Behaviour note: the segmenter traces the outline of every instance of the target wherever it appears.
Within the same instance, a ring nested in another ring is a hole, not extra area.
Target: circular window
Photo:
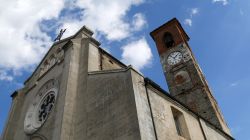
[[[57,87],[57,83],[53,80],[48,82],[40,89],[31,103],[26,114],[24,122],[24,130],[26,134],[31,134],[38,130],[45,122],[48,118],[55,105],[56,101],[57,94],[58,92]]]
[[[52,92],[47,93],[43,99],[42,100],[39,106],[38,107],[38,111],[37,116],[38,114],[37,118],[40,123],[42,123],[47,119],[48,115],[51,111],[54,106],[55,100],[55,93],[54,91],[50,91]]]

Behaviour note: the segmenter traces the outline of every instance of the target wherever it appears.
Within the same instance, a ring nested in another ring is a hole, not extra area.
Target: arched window
[[[169,48],[173,46],[175,42],[174,41],[172,34],[168,32],[166,32],[163,37],[164,44],[167,45],[165,46]]]

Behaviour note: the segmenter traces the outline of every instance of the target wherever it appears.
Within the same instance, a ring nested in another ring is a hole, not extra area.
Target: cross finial
[[[58,35],[54,40],[54,41],[58,41],[56,40],[60,41],[63,34],[66,30],[67,29],[61,29],[59,34]]]

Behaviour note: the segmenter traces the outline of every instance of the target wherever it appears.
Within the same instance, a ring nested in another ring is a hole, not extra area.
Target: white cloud
[[[184,24],[190,26],[191,28],[192,24],[192,19],[188,19],[190,18],[184,20]]]
[[[139,13],[138,13],[134,15],[133,18],[132,24],[134,28],[134,30],[136,30],[137,31],[142,29],[146,24],[145,16],[143,14]]]
[[[2,79],[7,80],[12,78],[9,78],[17,72],[19,76],[21,70],[29,70],[35,66],[42,58],[50,46],[52,42],[51,36],[45,32],[55,32],[56,27],[59,26],[63,28],[68,28],[63,37],[72,35],[84,25],[86,25],[96,33],[94,34],[103,35],[107,40],[111,41],[124,39],[130,37],[133,33],[142,29],[147,24],[145,17],[142,13],[136,13],[133,17],[128,17],[128,12],[132,6],[136,6],[144,3],[144,0],[71,0],[35,0],[9,0],[1,3],[0,8],[0,51],[0,69],[4,72],[1,72]],[[75,17],[71,14],[66,15],[61,12],[66,9],[70,10],[75,9],[80,9]],[[56,23],[50,25],[42,23],[46,20],[52,20]],[[7,74],[11,73],[11,75]]]
[[[129,65],[130,64],[135,67],[135,68],[140,70],[145,67],[150,65],[152,62],[152,53],[150,48],[145,38],[142,38],[138,40],[130,43],[122,47],[123,52],[122,53],[122,61],[127,64]]]
[[[90,29],[94,30],[95,33],[98,32],[106,37],[109,41],[119,40],[123,39],[131,35],[134,31],[138,31],[139,30],[146,24],[145,17],[140,13],[135,14],[132,21],[129,20],[127,16],[127,12],[129,11],[132,6],[138,5],[144,2],[144,0],[89,0],[77,0],[72,4],[70,4],[74,6],[73,7],[82,9],[80,16],[81,15],[80,21],[79,19],[66,18],[63,22],[62,28],[67,28],[70,30],[66,35],[68,35],[75,32],[83,25],[87,25]]]
[[[3,70],[0,70],[0,81],[12,81],[13,79],[13,77],[7,74],[7,72]]]
[[[190,15],[191,17],[199,13],[199,9],[197,8],[192,8],[191,11]]]
[[[214,0],[211,2],[216,3],[222,3],[223,5],[227,5],[229,3],[228,0]]]
[[[11,0],[9,1],[5,1],[1,3],[0,13],[0,39],[1,37],[0,44],[0,68],[3,69],[15,69],[15,70],[27,68],[37,63],[41,58],[46,51],[48,47],[48,45],[51,41],[50,37],[45,33],[40,30],[39,25],[42,20],[54,18],[58,16],[63,6],[63,1],[59,0],[35,0],[37,1],[29,0]]]
[[[192,8],[188,10],[189,12],[189,18],[187,18],[184,20],[184,24],[191,27],[193,22],[193,17],[199,13],[199,9],[197,8]]]

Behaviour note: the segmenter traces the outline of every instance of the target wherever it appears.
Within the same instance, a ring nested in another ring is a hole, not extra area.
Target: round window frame
[[[56,96],[57,96],[55,91],[54,90],[50,90],[46,92],[39,102],[39,103],[37,107],[35,115],[37,115],[35,117],[37,118],[35,118],[38,123],[42,124],[48,119],[49,115],[53,109],[55,105],[56,101]],[[42,122],[40,121],[39,120],[39,113],[41,106],[44,102],[47,97],[48,96],[50,96],[48,95],[52,93],[53,94],[55,99],[53,100],[55,100],[51,109],[48,113],[46,117]]]
[[[37,94],[34,101],[30,106],[26,114],[24,122],[24,132],[27,134],[32,134],[38,130],[46,121],[51,113],[55,107],[57,99],[58,91],[58,89],[54,87],[48,90],[47,90],[43,96],[39,96],[39,94]],[[45,99],[52,91],[55,96],[55,100],[54,104],[52,108],[43,122],[38,121],[38,117],[39,113],[38,114],[41,105]]]

